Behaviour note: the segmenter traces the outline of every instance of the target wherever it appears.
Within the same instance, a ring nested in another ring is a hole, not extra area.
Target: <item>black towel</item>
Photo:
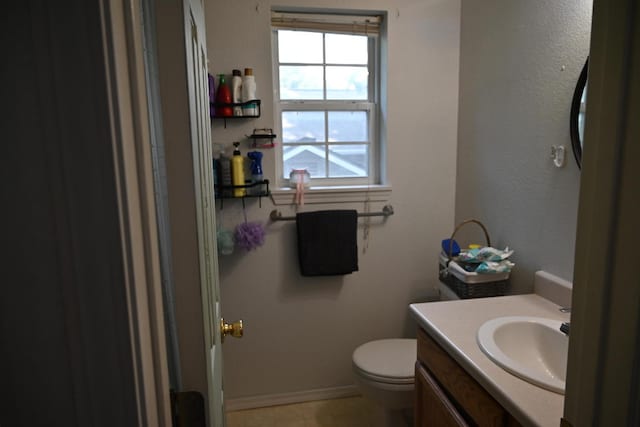
[[[303,213],[298,213],[296,217],[298,244],[298,252],[301,275],[307,276],[343,275],[358,271],[357,248],[357,212],[353,210],[331,210]]]

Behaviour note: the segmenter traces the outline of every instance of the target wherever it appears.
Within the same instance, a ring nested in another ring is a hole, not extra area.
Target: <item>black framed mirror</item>
[[[588,59],[587,59],[579,77],[574,93],[572,101],[570,119],[570,131],[573,151],[578,167],[581,168],[582,153],[583,149],[585,117],[586,107],[587,87]]]

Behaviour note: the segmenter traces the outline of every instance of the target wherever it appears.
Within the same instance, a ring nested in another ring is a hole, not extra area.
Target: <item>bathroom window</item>
[[[287,185],[290,172],[294,169],[305,169],[310,173],[312,186],[372,185],[380,183],[380,159],[378,119],[379,113],[379,38],[380,16],[357,16],[272,12],[276,128],[280,131],[282,142],[278,149],[278,173],[281,185]]]

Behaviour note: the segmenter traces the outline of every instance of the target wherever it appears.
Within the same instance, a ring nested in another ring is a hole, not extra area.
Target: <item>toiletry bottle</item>
[[[262,161],[263,153],[258,151],[252,151],[247,154],[247,156],[251,161],[250,169],[251,171],[251,184],[259,184],[251,186],[251,195],[259,195],[263,194],[263,186],[260,184],[263,180]]]
[[[213,76],[209,73],[208,76],[208,82],[209,104],[209,108],[210,116],[212,119],[215,115],[215,87],[214,89],[215,80]]]
[[[256,99],[256,86],[255,77],[253,74],[253,68],[244,68],[244,76],[242,79],[242,98],[243,102],[251,101]],[[249,103],[242,106],[244,116],[258,116],[257,103]]]
[[[220,197],[219,190],[219,159],[213,158],[212,164],[214,183],[214,197],[216,198]]]
[[[236,104],[242,101],[241,95],[242,85],[242,79],[240,70],[234,69],[232,72],[232,83],[231,81],[233,103]],[[237,105],[233,107],[233,116],[242,116],[242,108]]]
[[[221,197],[220,190],[220,163],[219,161],[222,150],[222,145],[218,143],[212,143],[213,170],[214,186],[214,197],[217,198]]]
[[[222,74],[220,74],[218,88],[216,96],[216,104],[217,104],[215,112],[217,116],[228,117],[233,115],[233,111],[231,105],[225,106],[221,104],[232,104],[232,98],[230,90],[225,80],[225,76]]]
[[[224,149],[222,149],[218,161],[218,170],[219,176],[218,183],[221,187],[219,190],[219,194],[223,197],[231,197],[232,193],[232,189],[231,188],[233,184],[232,177],[232,173],[231,160],[225,154]]]
[[[232,180],[234,186],[238,186],[245,185],[244,170],[244,159],[241,155],[239,148],[239,142],[233,142],[234,148],[232,160]],[[233,193],[234,197],[242,197],[246,195],[246,190],[243,186],[243,188],[234,188]]]

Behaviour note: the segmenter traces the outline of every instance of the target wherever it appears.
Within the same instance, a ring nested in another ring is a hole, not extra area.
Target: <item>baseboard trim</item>
[[[249,409],[271,406],[298,403],[309,401],[333,399],[360,395],[360,393],[354,384],[349,386],[345,386],[296,392],[255,396],[233,399],[229,399],[225,401],[225,411],[231,411]]]

